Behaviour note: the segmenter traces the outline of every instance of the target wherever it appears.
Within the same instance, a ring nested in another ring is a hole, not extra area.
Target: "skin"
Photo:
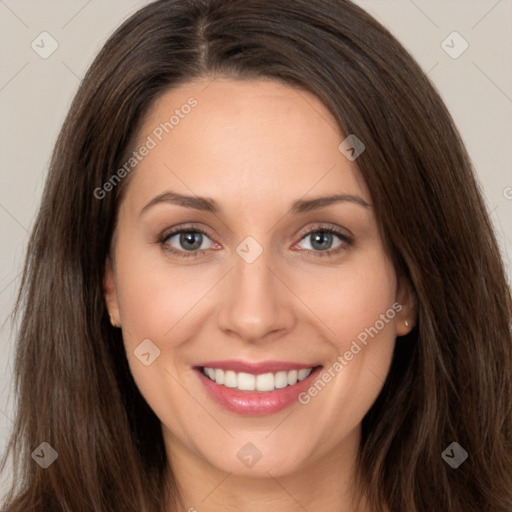
[[[167,454],[183,497],[184,510],[210,511],[330,510],[353,511],[356,486],[356,463],[362,419],[380,392],[389,369],[396,336],[404,335],[412,328],[415,312],[411,289],[397,278],[380,236],[369,193],[357,167],[337,149],[344,137],[327,108],[313,95],[270,80],[244,81],[221,77],[190,83],[164,93],[149,111],[140,130],[139,145],[192,96],[199,104],[144,157],[130,177],[119,211],[112,252],[105,265],[105,301],[114,322],[122,327],[127,357],[138,388],[161,421]],[[344,354],[362,331],[371,326],[398,301],[403,309],[306,405],[296,403],[280,412],[260,417],[241,416],[221,408],[207,395],[192,367],[205,360],[240,359],[250,361],[279,360],[331,366],[338,356]],[[207,232],[200,247],[206,251],[195,258],[182,258],[163,249],[168,245],[187,254],[187,245],[180,244],[179,234],[159,244],[159,236],[177,227],[189,228],[190,222]],[[223,210],[216,214],[167,203],[156,204],[141,214],[142,208],[156,196],[166,191],[214,199]],[[361,197],[370,207],[346,201],[303,213],[289,213],[293,201],[335,194],[350,194]],[[324,251],[343,247],[340,253],[322,257],[313,245],[319,224],[337,229],[354,239],[350,246],[334,235]],[[263,253],[250,265],[236,253],[236,247],[249,235],[261,245]],[[160,349],[160,356],[147,367],[133,353],[143,339],[149,339]],[[249,441],[263,454],[253,467],[245,467],[236,454]],[[370,510],[364,499],[360,510]]]

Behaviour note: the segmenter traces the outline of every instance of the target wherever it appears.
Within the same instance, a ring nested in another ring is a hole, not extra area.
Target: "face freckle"
[[[147,114],[139,134],[141,145],[174,112],[193,98],[196,102],[138,163],[120,206],[114,251],[115,273],[107,262],[107,279],[111,284],[107,305],[122,325],[128,359],[136,384],[161,422],[168,451],[178,457],[201,460],[210,467],[240,475],[284,475],[343,453],[357,453],[360,422],[377,397],[387,375],[406,300],[379,234],[370,195],[358,167],[337,148],[345,137],[337,128],[332,115],[314,95],[271,80],[245,81],[218,78],[205,88],[206,81],[192,82],[163,94]],[[255,447],[263,455],[253,468],[241,463],[240,451],[245,445]],[[252,371],[235,363],[268,363]],[[281,393],[282,400],[262,399],[263,394]],[[217,368],[203,369],[204,362],[217,362]],[[294,394],[295,387],[302,390],[302,401]]]

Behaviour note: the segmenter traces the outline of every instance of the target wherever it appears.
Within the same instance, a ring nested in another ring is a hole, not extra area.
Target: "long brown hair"
[[[15,366],[17,405],[14,429],[1,468],[11,454],[14,464],[13,485],[2,506],[12,512],[163,512],[165,501],[178,496],[166,456],[159,421],[139,392],[129,371],[120,331],[110,326],[103,296],[103,273],[125,179],[100,201],[94,194],[124,163],[146,111],[164,91],[198,77],[271,78],[315,93],[330,109],[344,134],[356,134],[367,148],[357,161],[371,194],[381,232],[399,274],[407,278],[417,297],[418,317],[412,333],[397,340],[392,366],[381,394],[364,419],[360,459],[361,477],[373,508],[380,512],[386,504],[392,512],[468,511],[503,511],[512,506],[512,302],[495,236],[466,151],[450,115],[430,82],[408,53],[387,30],[352,2],[341,0],[160,0],[139,10],[111,36],[91,66],[71,106],[54,151],[40,208],[31,237],[14,316],[21,315]],[[44,441],[58,452],[58,460],[45,470],[33,461],[30,453]],[[454,441],[468,453],[468,459],[455,470],[440,455]]]

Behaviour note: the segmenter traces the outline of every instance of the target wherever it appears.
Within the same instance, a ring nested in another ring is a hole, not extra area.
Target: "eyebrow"
[[[175,192],[167,191],[155,197],[145,205],[141,211],[140,215],[144,214],[150,208],[158,204],[167,203],[187,208],[208,212],[215,214],[221,214],[222,210],[216,201],[210,198],[184,195]],[[304,213],[309,211],[326,207],[333,204],[346,202],[356,204],[368,209],[372,206],[359,196],[351,194],[344,194],[342,193],[333,195],[309,199],[305,200],[303,199],[294,202],[290,211],[293,213]]]

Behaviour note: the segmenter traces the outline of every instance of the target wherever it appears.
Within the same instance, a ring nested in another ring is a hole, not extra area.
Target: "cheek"
[[[174,338],[171,334],[175,327],[187,322],[188,317],[197,307],[197,303],[208,290],[215,281],[215,269],[199,266],[185,270],[166,261],[165,254],[155,259],[156,247],[149,251],[147,247],[138,251],[132,250],[128,252],[126,257],[120,256],[118,260],[118,286],[120,312],[127,341],[134,344],[139,338],[166,339],[166,344],[172,344]]]
[[[320,273],[312,278],[307,276],[302,280],[297,280],[297,294],[302,297],[317,317],[322,320],[328,330],[328,338],[341,350],[348,350],[351,341],[377,323],[378,330],[394,338],[394,318],[397,312],[393,308],[396,296],[396,278],[393,266],[381,251],[376,250],[345,264],[341,264],[338,269]],[[382,325],[381,315],[384,315],[384,325]]]
[[[186,381],[187,377],[179,360],[180,354],[180,346],[187,343],[193,335],[187,327],[195,311],[194,306],[204,294],[205,281],[208,277],[195,275],[192,280],[189,273],[172,268],[163,257],[156,259],[146,247],[138,249],[135,243],[123,244],[120,236],[117,260],[117,288],[124,344],[131,373],[140,392],[160,420],[185,436],[187,430],[182,424],[182,419],[197,414],[189,395],[177,382]],[[184,414],[176,415],[171,411],[179,411]]]
[[[339,421],[343,422],[346,429],[354,428],[362,419],[375,401],[381,390],[389,370],[396,338],[395,319],[401,307],[396,301],[396,277],[391,261],[376,251],[372,257],[361,259],[352,266],[340,267],[340,271],[330,275],[323,288],[309,294],[311,307],[329,328],[328,338],[333,348],[333,359],[303,397],[303,403],[313,411],[305,421],[312,421],[326,410],[330,410],[332,414],[325,418],[327,428],[339,433]]]
[[[195,338],[196,315],[200,314],[207,300],[202,300],[219,279],[218,269],[209,266],[181,269],[176,265],[171,265],[162,253],[155,259],[156,250],[148,251],[147,246],[138,248],[136,243],[124,241],[120,235],[118,244],[117,263],[117,288],[124,344],[130,369],[139,390],[154,411],[164,423],[179,428],[177,415],[170,415],[169,411],[183,411],[190,415],[193,409],[189,396],[176,381],[185,382],[191,377],[186,374],[190,370],[182,363],[190,342]]]

